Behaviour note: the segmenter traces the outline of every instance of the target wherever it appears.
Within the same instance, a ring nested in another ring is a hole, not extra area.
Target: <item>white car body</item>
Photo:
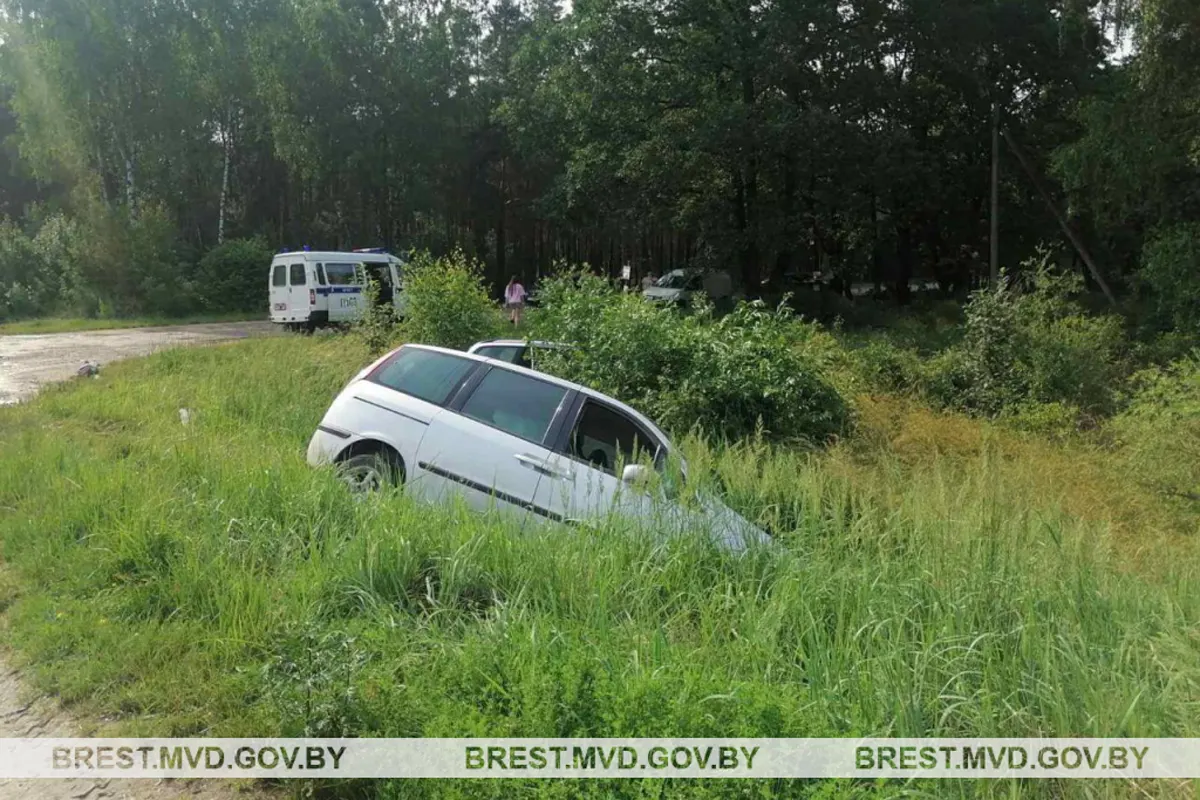
[[[560,350],[569,349],[573,346],[561,343],[530,340],[505,339],[479,342],[471,346],[466,352],[528,368],[534,368],[529,357],[531,351],[544,350]]]
[[[345,323],[355,321],[362,313],[367,303],[362,292],[369,274],[390,294],[399,316],[404,314],[404,296],[402,288],[403,262],[396,256],[376,250],[343,252],[306,250],[279,253],[274,256],[268,271],[268,285],[270,320],[280,324],[313,327],[328,323]]]
[[[686,305],[694,295],[703,294],[715,302],[731,297],[733,293],[732,281],[728,273],[720,271],[705,272],[698,269],[677,269],[664,274],[654,285],[644,289],[643,296],[653,301],[661,303]]]
[[[506,362],[443,348],[409,344],[398,348],[361,371],[335,398],[309,443],[307,458],[311,466],[327,465],[372,455],[390,460],[402,476],[405,492],[436,503],[459,495],[473,508],[498,510],[526,522],[547,521],[594,525],[613,513],[655,535],[705,531],[737,552],[769,540],[769,536],[715,499],[703,496],[690,510],[640,485],[650,467],[630,462],[618,477],[615,470],[636,451],[652,455],[656,469],[662,469],[672,448],[664,433],[644,416],[621,402],[576,384]]]

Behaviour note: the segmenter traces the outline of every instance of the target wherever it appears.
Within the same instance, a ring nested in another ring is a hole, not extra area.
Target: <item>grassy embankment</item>
[[[181,317],[92,318],[72,317],[48,317],[13,321],[0,323],[0,335],[17,335],[40,334],[177,325],[205,323],[232,322],[265,319],[265,315],[242,312],[232,312],[221,314],[200,314]]]
[[[305,466],[303,447],[332,396],[365,359],[351,338],[286,338],[176,351],[110,366],[99,379],[49,390],[27,406],[0,409],[0,605],[14,660],[89,719],[109,719],[94,732],[176,735],[559,736],[1200,736],[1200,567],[1189,509],[1165,506],[1122,473],[1118,454],[1048,444],[890,400],[862,400],[859,434],[824,455],[774,451],[748,444],[718,452],[693,444],[692,461],[721,475],[737,508],[780,531],[784,553],[734,558],[693,545],[660,549],[612,531],[590,535],[552,528],[521,534],[459,508],[430,508],[397,497],[356,504],[331,475]],[[642,796],[895,795],[899,784],[772,782],[540,782],[380,783],[377,796]],[[1183,784],[943,783],[912,787],[939,794],[1187,794]]]

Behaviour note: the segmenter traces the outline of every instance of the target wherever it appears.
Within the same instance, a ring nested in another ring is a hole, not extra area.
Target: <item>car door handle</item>
[[[526,454],[516,454],[515,457],[519,463],[544,475],[555,478],[569,480],[573,480],[573,473],[569,471],[558,468],[549,463],[544,459],[534,456]]]

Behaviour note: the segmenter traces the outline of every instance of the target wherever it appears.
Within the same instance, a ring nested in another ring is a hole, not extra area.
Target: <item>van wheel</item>
[[[353,456],[340,463],[337,468],[340,476],[354,494],[366,494],[381,491],[389,487],[401,486],[405,479],[405,470],[399,458],[382,452],[376,452]]]

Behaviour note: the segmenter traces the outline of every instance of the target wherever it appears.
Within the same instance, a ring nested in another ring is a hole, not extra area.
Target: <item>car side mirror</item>
[[[645,465],[639,464],[629,464],[624,467],[622,475],[622,479],[623,483],[633,486],[641,485],[647,482],[650,477],[650,470]]]

